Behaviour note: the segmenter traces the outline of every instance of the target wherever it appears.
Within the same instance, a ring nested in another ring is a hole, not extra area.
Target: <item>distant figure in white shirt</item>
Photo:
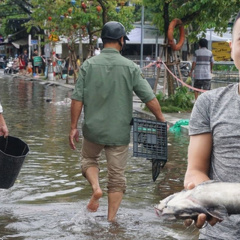
[[[100,48],[95,47],[94,50],[94,56],[96,56],[100,54],[101,52]]]

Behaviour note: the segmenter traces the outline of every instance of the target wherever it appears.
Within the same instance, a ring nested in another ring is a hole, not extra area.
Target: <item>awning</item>
[[[154,29],[146,28],[144,31],[144,35],[143,44],[156,44],[157,40],[158,42],[158,44],[163,44],[164,40],[162,36],[157,36],[156,31],[156,29]],[[141,28],[139,27],[135,27],[135,28],[131,30],[129,34],[127,35],[129,39],[129,41],[127,41],[127,44],[141,44]]]
[[[61,41],[58,41],[57,40],[56,45],[58,44],[62,44],[66,43],[67,44],[69,40],[68,39],[67,37],[63,36],[59,36],[59,40]],[[89,37],[86,37],[82,38],[82,43],[85,44],[89,44]],[[76,39],[75,42],[75,44],[78,44],[79,43],[79,39]]]
[[[232,30],[231,28],[227,28],[227,31],[221,34],[216,33],[213,29],[208,29],[204,32],[206,36],[204,37],[209,41],[213,41],[211,42],[218,41],[216,42],[221,41],[231,41],[232,37]],[[202,33],[198,35],[198,37],[202,37],[201,36]]]
[[[157,32],[155,28],[145,28],[144,33],[143,45],[144,44],[156,44],[157,41],[159,45],[164,43],[164,38],[161,36],[157,36]],[[126,41],[127,44],[141,44],[141,27],[135,27],[135,28],[131,30],[129,34],[127,34],[129,41]],[[100,38],[98,38],[98,43],[102,43],[102,39]]]
[[[28,40],[26,39],[21,39],[17,40],[13,42],[12,41],[13,46],[19,49],[21,47],[19,46],[24,46],[28,45]]]

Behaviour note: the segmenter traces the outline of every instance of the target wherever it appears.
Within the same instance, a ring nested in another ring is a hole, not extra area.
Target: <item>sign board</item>
[[[34,56],[33,58],[33,62],[34,66],[41,66],[42,64],[42,58],[39,56]]]
[[[44,48],[45,58],[50,58],[50,44],[46,44]]]
[[[38,44],[38,40],[31,40],[31,45],[37,45]]]
[[[224,41],[220,42],[213,42],[212,45],[212,51],[214,58],[215,61],[230,61],[231,59],[231,50],[228,42]]]

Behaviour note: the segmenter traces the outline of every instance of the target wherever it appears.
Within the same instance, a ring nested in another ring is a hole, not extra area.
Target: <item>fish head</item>
[[[204,210],[202,206],[191,196],[191,191],[187,191],[183,190],[183,191],[173,194],[162,200],[160,202],[155,208],[158,215],[164,218],[169,220],[178,219],[188,219],[190,218],[195,219],[198,215],[200,212],[204,212]]]

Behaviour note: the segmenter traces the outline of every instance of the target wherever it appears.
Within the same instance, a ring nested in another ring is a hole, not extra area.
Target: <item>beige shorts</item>
[[[120,146],[111,146],[98,144],[90,142],[84,138],[83,140],[82,151],[81,163],[82,173],[85,178],[86,170],[90,167],[96,167],[100,169],[99,165],[99,161],[101,153],[104,148],[107,161],[108,177],[108,185],[107,183],[108,192],[125,192],[126,188],[126,178],[124,174],[126,168],[128,155],[128,145]]]

